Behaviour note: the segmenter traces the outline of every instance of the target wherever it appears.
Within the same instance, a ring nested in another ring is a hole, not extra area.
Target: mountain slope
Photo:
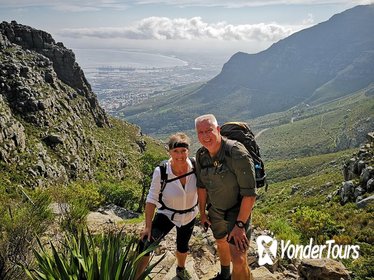
[[[284,113],[287,117],[280,118],[276,121],[273,121],[270,116],[265,116],[255,120],[252,123],[254,127],[260,128],[264,125],[268,125],[272,123],[272,127],[263,132],[258,138],[259,145],[262,149],[262,155],[268,159],[289,159],[302,156],[314,156],[338,151],[358,146],[365,141],[366,133],[374,130],[374,83],[372,85],[352,95],[320,105],[312,106],[304,106],[296,107]],[[273,114],[273,118],[279,114]]]
[[[0,26],[0,167],[0,180],[6,186],[19,184],[31,187],[52,185],[56,183],[62,184],[76,180],[91,180],[104,175],[115,180],[130,180],[139,181],[142,177],[139,167],[139,159],[146,148],[145,138],[141,135],[139,127],[115,120],[111,121],[99,104],[74,56],[73,52],[65,48],[62,43],[55,43],[50,34],[21,24],[2,22]],[[154,145],[152,140],[147,138],[147,144]],[[109,134],[112,138],[105,138]]]
[[[274,44],[268,49],[257,54],[236,53],[224,66],[220,74],[199,88],[189,92],[182,92],[176,95],[173,102],[159,106],[160,103],[148,101],[153,111],[145,109],[134,114],[134,109],[125,110],[121,112],[127,119],[143,126],[146,132],[154,133],[160,129],[166,131],[165,127],[171,126],[186,129],[193,124],[193,118],[198,115],[209,112],[216,114],[219,120],[223,121],[235,119],[249,119],[270,113],[283,111],[303,102],[315,105],[335,99],[352,93],[367,86],[374,81],[374,38],[371,33],[374,28],[374,5],[355,7],[340,14],[334,15],[330,20],[296,33]],[[162,125],[152,122],[156,117],[166,121]],[[152,125],[147,125],[147,121],[151,121]]]

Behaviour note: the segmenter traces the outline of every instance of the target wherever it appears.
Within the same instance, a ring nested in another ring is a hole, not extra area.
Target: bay
[[[188,62],[178,58],[161,54],[155,53],[144,52],[137,50],[101,49],[73,49],[76,56],[76,60],[83,69],[91,69],[107,67],[112,68],[132,68],[137,69],[160,68],[168,68],[188,65]]]

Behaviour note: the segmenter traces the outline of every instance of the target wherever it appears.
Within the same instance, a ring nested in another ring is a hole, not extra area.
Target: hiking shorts
[[[211,223],[211,228],[215,239],[221,239],[227,236],[231,231],[234,227],[240,210],[240,204],[238,206],[225,211],[226,210],[221,210],[213,207],[213,206],[209,207],[208,216]],[[250,220],[249,218],[245,225],[246,235],[249,241],[251,235],[250,224]],[[228,242],[235,245],[233,238]]]
[[[139,245],[141,252],[147,248],[156,241],[160,240],[169,233],[171,229],[175,226],[165,214],[157,213],[154,218],[152,222],[152,231],[151,236],[152,234],[151,242],[141,241]],[[186,253],[189,248],[188,244],[192,234],[196,218],[195,217],[192,221],[187,224],[180,227],[176,227],[177,234],[176,239],[177,251],[181,253]],[[151,253],[147,254],[148,255]]]

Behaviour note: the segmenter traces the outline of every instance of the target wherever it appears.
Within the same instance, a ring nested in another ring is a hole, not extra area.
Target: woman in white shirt
[[[194,159],[188,157],[190,140],[186,134],[182,133],[176,133],[169,138],[168,145],[168,149],[170,157],[163,166],[159,166],[155,168],[151,185],[146,201],[145,212],[145,226],[141,234],[141,247],[146,248],[153,242],[158,241],[164,237],[174,226],[176,226],[177,236],[176,240],[177,246],[176,258],[178,266],[176,272],[177,275],[181,280],[192,279],[185,267],[185,263],[188,250],[188,243],[191,237],[196,217],[198,213],[197,200],[196,178],[194,164]],[[149,261],[149,256],[145,256],[140,262],[137,273],[137,277],[144,271]],[[154,217],[156,207],[158,209]]]

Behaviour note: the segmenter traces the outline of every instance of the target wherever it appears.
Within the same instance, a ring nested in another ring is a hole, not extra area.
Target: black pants
[[[153,243],[160,240],[169,233],[171,229],[175,226],[169,219],[168,217],[163,214],[157,213],[152,222],[152,233],[151,242],[143,242],[147,239],[143,239],[139,245],[142,251],[147,248]],[[180,227],[176,227],[177,235],[176,239],[177,247],[177,251],[181,253],[185,253],[189,250],[188,243],[192,234],[195,222],[195,218],[189,223]]]

